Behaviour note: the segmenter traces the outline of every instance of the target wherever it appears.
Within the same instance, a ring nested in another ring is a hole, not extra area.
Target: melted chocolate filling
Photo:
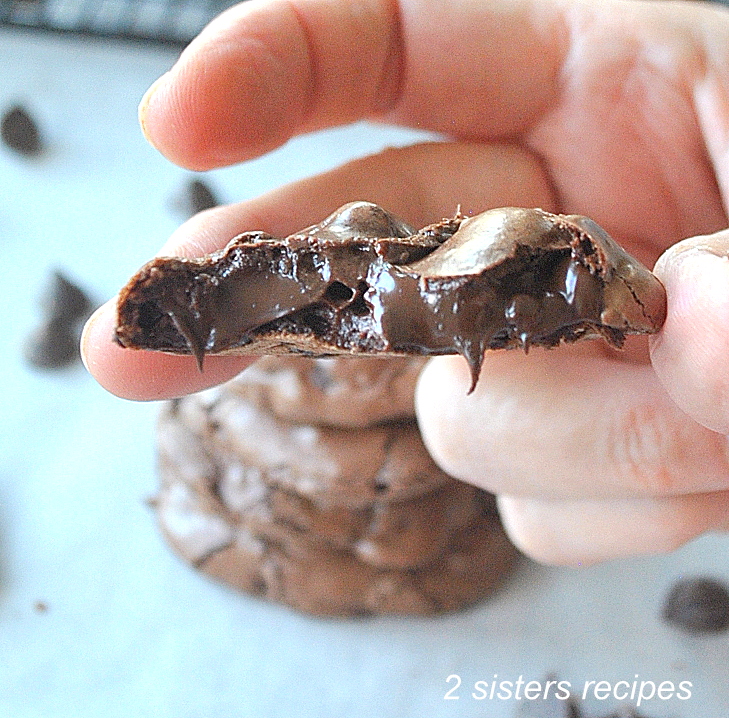
[[[201,367],[206,353],[256,353],[255,342],[277,336],[287,351],[311,353],[305,338],[315,338],[325,353],[461,354],[469,361],[475,387],[485,350],[538,345],[549,347],[586,337],[603,336],[612,346],[621,346],[626,332],[656,332],[663,320],[665,301],[659,281],[620,249],[598,226],[585,218],[551,215],[540,210],[498,209],[469,219],[459,215],[417,232],[377,206],[362,202],[346,205],[323,222],[282,240],[257,232],[239,235],[222,251],[201,260],[154,259],[132,279],[120,296],[116,340],[123,346],[193,354]]]

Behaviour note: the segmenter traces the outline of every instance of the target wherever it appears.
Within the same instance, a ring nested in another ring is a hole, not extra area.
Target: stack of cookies
[[[423,445],[414,417],[413,390],[424,359],[410,357],[313,359],[294,356],[272,356],[264,358],[226,385],[168,403],[160,416],[158,436],[161,489],[155,502],[162,531],[177,554],[207,574],[234,587],[318,615],[404,614],[425,615],[456,610],[486,597],[510,571],[518,554],[503,532],[492,495],[449,477],[434,464]]]

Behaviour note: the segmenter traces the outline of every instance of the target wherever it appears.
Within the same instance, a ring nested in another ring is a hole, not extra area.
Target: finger
[[[211,357],[205,361],[203,371],[199,371],[194,356],[175,356],[154,352],[123,349],[112,340],[116,323],[115,299],[98,309],[87,322],[81,340],[81,351],[85,366],[103,388],[120,397],[139,401],[166,399],[182,396],[219,384],[234,377],[253,362],[254,358],[233,356]]]
[[[561,13],[556,4],[544,3],[535,11],[535,4],[521,0],[493,0],[487,3],[451,2],[396,2],[377,0],[353,3],[324,0],[249,0],[220,15],[188,46],[172,69],[153,86],[140,105],[140,120],[149,140],[177,164],[200,170],[237,162],[263,153],[298,133],[367,117],[389,117],[400,122],[464,137],[514,136],[552,102],[557,91],[558,69],[566,49]]]
[[[416,405],[424,440],[434,458],[448,473],[497,493],[563,498],[606,498],[673,495],[729,488],[726,437],[698,425],[676,406],[662,388],[650,366],[589,353],[590,347],[564,346],[552,351],[487,353],[476,390],[468,396],[469,373],[464,361],[453,356],[431,360],[421,376],[417,391]]]
[[[370,201],[380,205],[418,228],[453,214],[459,205],[463,214],[473,214],[498,206],[539,206],[549,210],[556,205],[540,162],[528,150],[508,144],[437,143],[429,142],[385,151],[349,162],[328,172],[283,186],[256,198],[239,204],[216,208],[197,215],[178,229],[160,252],[180,256],[198,256],[222,248],[233,235],[245,230],[260,229],[281,237],[321,220],[338,207],[352,200]]]
[[[276,236],[284,236],[321,220],[339,206],[355,198],[373,201],[398,214],[418,227],[455,213],[452,197],[459,197],[464,212],[477,212],[488,207],[512,204],[550,207],[552,198],[538,162],[528,153],[510,146],[464,145],[453,143],[428,143],[382,153],[352,162],[328,173],[286,186],[248,202],[209,210],[194,217],[179,228],[165,245],[160,254],[190,257],[202,255],[223,247],[234,235],[247,230],[264,230]],[[207,356],[202,375],[192,358],[122,349],[112,341],[117,312],[113,301],[102,307],[87,325],[81,346],[86,365],[99,382],[113,393],[132,399],[159,399],[193,392],[229,378],[246,366],[250,359]]]
[[[669,395],[681,408],[702,425],[723,433],[729,433],[729,229],[713,235],[688,239],[672,247],[658,261],[654,271],[666,286],[668,303],[667,319],[662,331],[652,342],[652,358],[655,369]]]
[[[381,111],[394,101],[400,74],[399,26],[395,4],[384,0],[367,0],[358,3],[310,1],[249,0],[230,9],[217,18],[188,46],[172,69],[151,87],[140,105],[140,121],[148,139],[174,162],[195,169],[208,169],[259,155],[286,141],[292,134],[319,126],[342,123]]]
[[[590,500],[565,501],[506,496],[499,496],[498,503],[503,523],[512,541],[527,555],[540,563],[582,566],[627,556],[670,552],[707,531],[729,529],[729,492],[713,492],[658,499],[644,498],[594,501]]]

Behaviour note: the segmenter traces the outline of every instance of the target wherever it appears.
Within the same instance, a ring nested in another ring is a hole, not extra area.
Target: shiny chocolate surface
[[[395,354],[430,355],[459,353],[469,362],[475,387],[485,349],[544,346],[602,336],[610,345],[621,347],[625,334],[658,332],[665,318],[665,290],[652,273],[627,254],[592,219],[571,215],[554,215],[538,209],[498,208],[469,218],[460,214],[417,231],[376,205],[356,201],[342,207],[320,223],[280,240],[258,231],[241,234],[218,253],[199,259],[158,258],[145,265],[130,281],[119,297],[116,339],[121,346],[195,355],[201,368],[206,353]]]

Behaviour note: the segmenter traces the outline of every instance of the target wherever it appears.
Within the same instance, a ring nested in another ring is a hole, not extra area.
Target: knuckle
[[[692,456],[696,454],[698,445],[706,442],[698,426],[655,402],[645,402],[626,409],[612,424],[605,436],[604,454],[616,475],[616,481],[621,488],[628,488],[640,495],[658,496],[682,493],[698,478],[689,471]],[[706,452],[716,456],[713,446],[705,446]],[[713,458],[707,455],[706,460]]]

